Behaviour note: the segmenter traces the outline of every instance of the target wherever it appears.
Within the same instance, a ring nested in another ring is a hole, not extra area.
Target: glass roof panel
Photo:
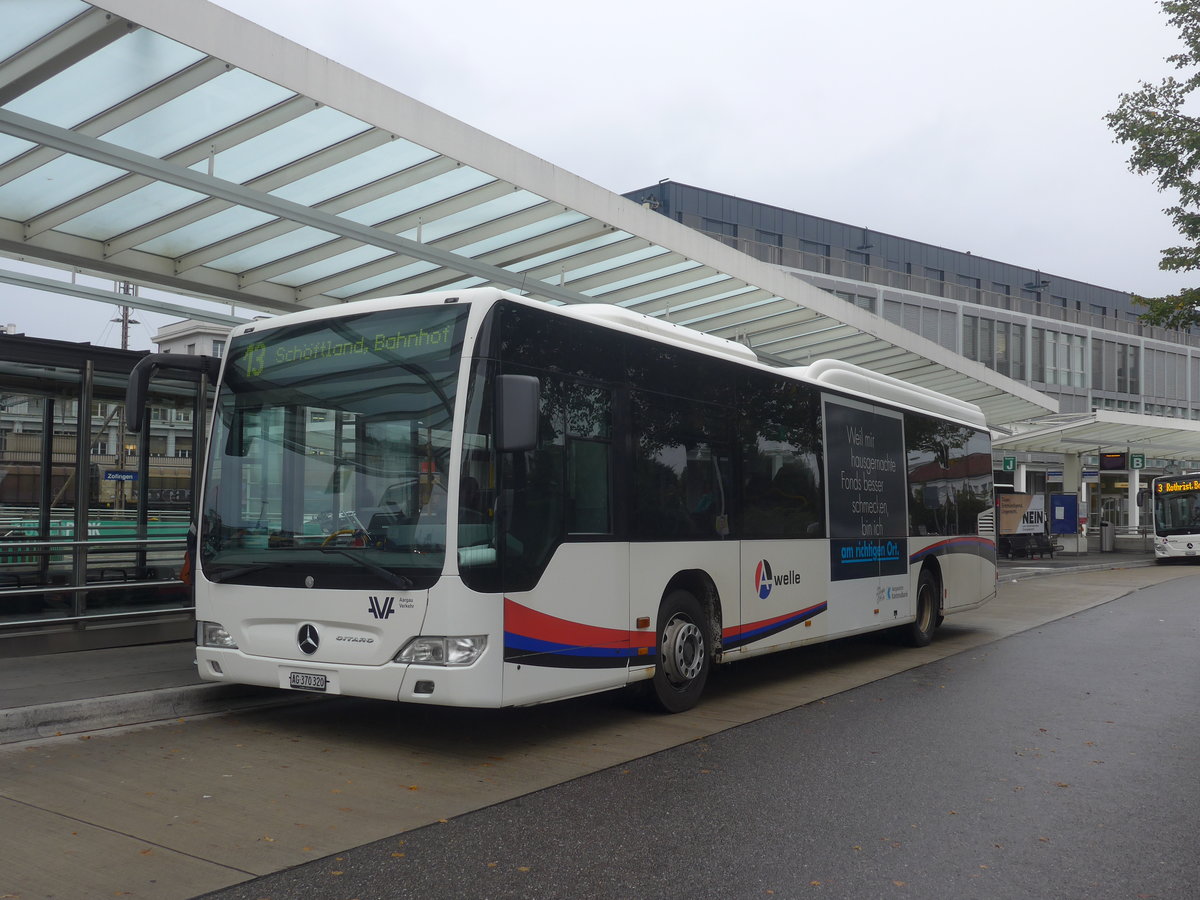
[[[418,261],[381,275],[329,291],[326,295],[337,298],[346,298],[377,289],[401,280],[418,276],[438,268],[437,264],[424,261]]]
[[[81,194],[127,173],[123,170],[69,155],[64,155],[0,187],[0,209],[4,210],[7,218],[25,220],[58,206]]]
[[[337,164],[270,192],[278,197],[311,206],[375,181],[436,157],[437,153],[402,138],[398,138]]]
[[[202,53],[145,29],[139,29],[90,54],[64,71],[36,86],[10,103],[4,108],[63,127],[72,127],[126,100],[202,58]]]
[[[678,324],[688,324],[701,323],[716,316],[726,316],[746,312],[762,306],[776,302],[779,298],[775,297],[769,297],[753,301],[733,309],[707,315],[702,315],[681,322]],[[705,299],[702,303],[710,303],[738,296],[739,294],[756,292],[759,288],[749,285],[736,290]],[[672,314],[703,305],[700,303],[693,303],[671,308]]]
[[[104,140],[151,155],[163,157],[291,97],[294,93],[241,70],[231,70],[105,134]]]
[[[423,227],[423,241],[432,242],[442,238],[545,202],[544,198],[523,190],[516,190],[511,193],[493,200],[478,204],[453,214],[436,219]]]
[[[212,173],[217,177],[240,184],[295,161],[366,130],[370,127],[359,120],[328,107],[322,107],[216,154]],[[194,170],[207,173],[209,164],[207,159],[192,166]]]
[[[535,223],[506,231],[501,234],[463,246],[454,252],[461,255],[473,258],[500,248],[516,245],[587,219],[582,213],[566,212]]]
[[[660,255],[666,255],[669,251],[657,245],[651,245],[613,258],[607,259],[575,270],[567,269],[566,278],[573,280],[588,277]]]
[[[30,142],[15,138],[8,135],[0,135],[0,164],[9,161],[35,147],[36,145]]]
[[[161,182],[154,182],[114,201],[97,208],[74,219],[60,227],[61,231],[100,240],[108,239],[206,198],[205,195]]]
[[[88,4],[74,0],[38,0],[38,3],[8,2],[0,3],[0,14],[4,27],[0,31],[0,61],[7,59],[28,45],[38,40],[90,8]]]
[[[632,236],[626,232],[617,231],[604,234],[579,243],[560,248],[523,261],[511,267],[511,271],[522,271],[546,265],[615,243],[628,239]]]
[[[269,213],[243,207],[231,207],[196,222],[181,227],[169,233],[140,244],[138,248],[154,254],[175,258],[235,235],[242,233],[277,218]]]
[[[313,205],[384,177],[399,172],[437,156],[434,152],[402,139],[397,139],[272,191],[272,195],[307,205]]]
[[[335,235],[308,226],[304,226],[288,233],[265,241],[246,249],[225,256],[208,264],[210,267],[234,273],[246,271],[309,249],[334,239]]]
[[[689,283],[641,295],[632,300],[621,301],[616,305],[628,305],[634,303],[650,302],[657,299],[693,290],[725,281],[730,281],[731,277],[721,272]],[[673,310],[687,308],[698,303],[706,303],[719,298],[714,296],[688,302],[672,307]],[[719,296],[728,296],[736,292],[730,292]]]
[[[342,213],[345,217],[362,224],[373,224],[403,215],[496,180],[493,176],[464,166],[403,190]]]
[[[270,280],[274,282],[294,287],[316,281],[393,254],[388,249],[372,246],[360,246],[354,249],[302,267]]]
[[[701,267],[701,263],[689,260],[684,261],[649,272],[640,274],[608,283],[602,286],[588,289],[582,292],[589,296],[595,296],[602,293],[607,293],[651,281],[691,269]]]

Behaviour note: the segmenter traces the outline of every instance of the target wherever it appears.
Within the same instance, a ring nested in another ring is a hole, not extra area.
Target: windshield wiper
[[[322,553],[333,553],[342,555],[365,568],[370,572],[383,578],[393,585],[402,590],[407,590],[414,586],[412,579],[395,573],[375,563],[361,557],[344,548],[332,547],[320,547],[315,549]]]

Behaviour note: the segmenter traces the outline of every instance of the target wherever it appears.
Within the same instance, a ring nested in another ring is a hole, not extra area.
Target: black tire
[[[939,588],[937,578],[927,569],[922,571],[918,584],[916,611],[916,620],[908,625],[901,626],[898,633],[903,643],[913,647],[923,647],[930,644],[940,620]]]
[[[657,631],[658,639],[656,668],[651,683],[651,696],[656,706],[665,712],[678,713],[693,708],[701,697],[710,671],[712,651],[709,624],[701,604],[692,594],[682,590],[673,590],[665,597],[660,606]]]

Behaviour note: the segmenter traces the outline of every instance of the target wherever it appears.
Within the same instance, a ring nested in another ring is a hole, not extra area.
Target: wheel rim
[[[704,665],[704,642],[703,633],[693,622],[681,616],[676,616],[668,624],[663,632],[661,647],[663,669],[670,683],[676,686],[685,686],[699,675]]]

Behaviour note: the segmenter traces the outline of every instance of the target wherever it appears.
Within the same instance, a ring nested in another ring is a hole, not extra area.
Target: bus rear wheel
[[[899,633],[903,642],[909,646],[920,647],[929,645],[940,621],[939,594],[937,578],[927,569],[921,572],[918,583],[915,622],[900,627]]]
[[[658,619],[658,658],[652,681],[652,693],[655,703],[664,711],[674,713],[685,711],[696,705],[704,689],[711,665],[711,652],[707,618],[699,601],[687,591],[674,590],[665,597],[661,604]]]

